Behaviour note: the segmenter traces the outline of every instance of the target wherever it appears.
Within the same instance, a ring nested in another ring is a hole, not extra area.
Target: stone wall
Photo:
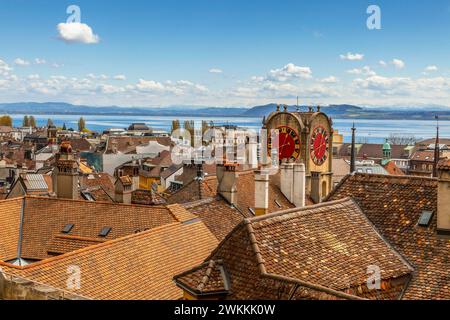
[[[85,300],[86,298],[72,294],[72,293],[57,289],[22,278],[0,272],[0,300]]]

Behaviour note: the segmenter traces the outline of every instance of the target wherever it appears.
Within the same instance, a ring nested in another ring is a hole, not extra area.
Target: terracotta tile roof
[[[213,198],[209,198],[189,203],[183,204],[183,206],[191,212],[199,217],[216,237],[220,241],[224,239],[229,232],[245,218],[248,218],[252,216],[248,210],[242,212],[231,206],[220,196],[217,196]]]
[[[249,171],[239,172],[237,183],[237,188],[238,192],[237,199],[237,205],[238,209],[242,212],[248,212],[250,208],[255,209],[255,175],[253,170]],[[275,212],[295,207],[294,205],[290,203],[280,190],[279,183],[279,174],[277,175],[271,175],[269,185],[269,212]]]
[[[84,138],[70,138],[72,139],[68,139],[68,141],[71,145],[73,150],[76,152],[84,151],[88,151],[91,149],[91,145],[88,140],[87,140]]]
[[[191,290],[197,294],[218,295],[226,295],[230,289],[229,279],[228,278],[222,260],[217,261],[211,260],[201,264],[193,269],[179,275],[176,278],[177,283],[183,287],[187,288],[191,288]]]
[[[6,236],[0,233],[0,247],[5,247],[5,258],[17,253],[17,243],[19,243],[19,232],[18,223],[21,209],[23,212],[23,228],[21,242],[21,258],[37,260],[48,258],[48,253],[55,235],[61,234],[64,227],[69,224],[75,225],[68,235],[73,236],[103,240],[110,240],[125,236],[139,231],[153,228],[180,220],[169,208],[158,206],[144,206],[97,202],[35,197],[26,197],[13,200],[0,201],[0,220],[11,221],[6,227],[0,226],[5,229]],[[100,230],[105,227],[112,227],[110,233],[105,237],[99,236]]]
[[[416,161],[434,162],[434,151],[430,150],[426,151],[417,151],[412,155],[410,159]]]
[[[383,159],[383,153],[382,149],[384,144],[360,144],[357,150],[357,158],[364,158]],[[408,145],[391,145],[391,158],[396,159],[408,158],[408,155],[405,149]],[[338,152],[338,157],[350,157],[350,151],[351,143],[344,143]]]
[[[147,190],[139,189],[132,192],[132,200],[131,200],[133,204],[148,205],[158,205],[165,204],[166,202],[164,198],[159,194],[156,192],[152,190]]]
[[[107,241],[103,239],[74,236],[58,234],[53,237],[53,238],[49,246],[47,251],[49,255],[58,255],[84,248],[89,246],[94,245]]]
[[[216,176],[210,176],[202,179],[203,180],[194,179],[175,192],[169,195],[167,199],[167,203],[185,203],[203,199],[213,197],[217,194],[217,180]]]
[[[450,299],[450,281],[448,271],[450,267],[450,240],[442,238],[436,236],[437,218],[437,180],[429,178],[406,176],[402,177],[355,174],[349,176],[330,194],[329,199],[333,200],[351,197],[356,201],[366,215],[382,234],[411,264],[415,269],[414,275],[404,295],[404,299]],[[434,212],[429,228],[418,226],[419,219],[423,211],[429,211]]]
[[[172,142],[170,137],[161,137],[139,136],[134,136],[130,137],[111,137],[108,139],[105,151],[107,153],[113,153],[113,145],[119,151],[123,153],[131,153],[136,151],[136,146],[145,145],[149,143],[150,141],[154,141],[161,145],[170,146]]]
[[[0,222],[0,260],[8,261],[17,257],[19,239],[20,221],[23,200],[22,198],[9,200],[1,201]]]
[[[200,221],[189,223],[173,223],[150,230],[75,251],[39,262],[20,268],[14,268],[3,264],[5,271],[57,288],[67,288],[67,271],[69,266],[76,266],[80,268],[81,276],[81,282],[80,289],[70,290],[77,294],[96,299],[147,300],[182,299],[182,291],[172,281],[173,275],[201,263],[217,244],[217,240]]]
[[[438,164],[438,168],[442,170],[450,170],[450,159],[443,159],[441,160],[440,160]]]
[[[89,189],[101,187],[108,195],[109,197],[113,197],[114,193],[114,178],[107,173],[102,172],[100,173],[92,173],[87,175],[83,175],[79,177],[79,182],[81,189]],[[102,201],[101,199],[97,201]]]
[[[123,185],[127,186],[132,185],[132,181],[130,177],[128,176],[122,176],[118,178],[120,180]]]
[[[230,290],[227,299],[287,299],[299,297],[294,294],[298,287],[308,291],[308,295],[301,298],[354,298],[358,296],[365,298],[390,299],[399,297],[412,271],[407,262],[384,240],[355,203],[349,199],[337,201],[301,209],[297,208],[245,220],[233,230],[204,262],[209,262],[222,260],[230,282]],[[377,265],[381,271],[382,285],[380,290],[369,291],[366,287],[367,279],[367,269],[371,265]],[[180,277],[184,284],[193,283],[198,290],[199,268],[195,268],[191,279],[188,272],[174,278],[176,282]],[[220,279],[214,278],[215,283],[220,283]]]
[[[405,174],[395,163],[394,161],[390,161],[385,165],[383,166],[386,171],[391,175],[402,176],[406,175]]]
[[[162,172],[160,176],[165,179],[169,177],[175,173],[182,168],[182,165],[177,165],[173,164],[175,165],[171,165],[166,169]]]
[[[208,176],[201,180],[195,179],[168,197],[168,203],[185,203],[215,197],[217,194],[217,176]],[[250,212],[249,208],[254,209],[255,201],[255,197],[254,170],[249,170],[247,171],[237,172],[237,207],[245,216]],[[269,191],[269,212],[274,212],[294,207],[282,193],[279,187],[279,174],[277,175],[270,176]]]

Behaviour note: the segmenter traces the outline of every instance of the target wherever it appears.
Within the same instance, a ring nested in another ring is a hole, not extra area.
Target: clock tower
[[[278,151],[278,155],[280,162],[285,162],[304,163],[306,172],[306,191],[316,203],[320,202],[324,197],[328,195],[332,187],[332,164],[333,136],[332,121],[325,113],[321,112],[320,107],[315,110],[311,107],[305,112],[298,111],[294,112],[288,112],[286,105],[281,111],[278,105],[276,111],[272,112],[263,122],[263,129],[267,129],[270,136],[270,130],[278,130],[278,146],[272,143],[270,138],[268,140],[268,149],[269,155]],[[273,149],[278,147],[278,150]]]

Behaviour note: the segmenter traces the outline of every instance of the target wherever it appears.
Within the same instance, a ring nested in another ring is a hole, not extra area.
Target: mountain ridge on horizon
[[[0,103],[0,113],[11,114],[43,114],[76,115],[80,114],[91,115],[131,115],[154,116],[192,116],[193,110],[196,116],[221,116],[225,117],[229,116],[238,117],[261,117],[266,116],[271,112],[275,110],[277,104],[273,103],[251,107],[195,106],[183,105],[161,106],[148,107],[99,106],[77,105],[64,102],[16,102],[12,103]],[[445,120],[450,120],[450,108],[445,106],[431,105],[429,107],[419,106],[402,107],[398,106],[386,107],[376,107],[360,106],[349,104],[333,104],[326,106],[321,106],[323,111],[333,117],[348,118],[385,119],[414,119],[418,120],[423,119],[434,119],[436,115]],[[287,110],[292,111],[298,110],[296,105],[289,105]],[[305,112],[309,106],[303,105],[298,107]]]

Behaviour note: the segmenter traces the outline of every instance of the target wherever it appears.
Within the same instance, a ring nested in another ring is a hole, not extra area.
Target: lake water
[[[155,129],[170,130],[172,121],[175,118],[179,119],[181,123],[186,120],[193,120],[200,124],[202,120],[212,121],[217,125],[230,124],[257,130],[261,127],[262,118],[240,117],[183,117],[161,116],[99,115],[36,115],[37,126],[45,126],[48,118],[51,118],[56,126],[61,126],[65,123],[67,127],[76,129],[78,119],[83,116],[86,121],[86,125],[88,129],[101,132],[106,129],[113,128],[127,128],[131,123],[142,122]],[[391,133],[419,138],[431,138],[435,136],[436,128],[436,122],[431,120],[385,120],[345,119],[333,119],[334,127],[339,133],[343,134],[346,142],[350,142],[351,138],[351,127],[354,121],[357,129],[357,142],[382,143]],[[440,131],[442,137],[450,138],[450,121],[440,121]],[[12,115],[14,126],[22,126],[23,115]]]

